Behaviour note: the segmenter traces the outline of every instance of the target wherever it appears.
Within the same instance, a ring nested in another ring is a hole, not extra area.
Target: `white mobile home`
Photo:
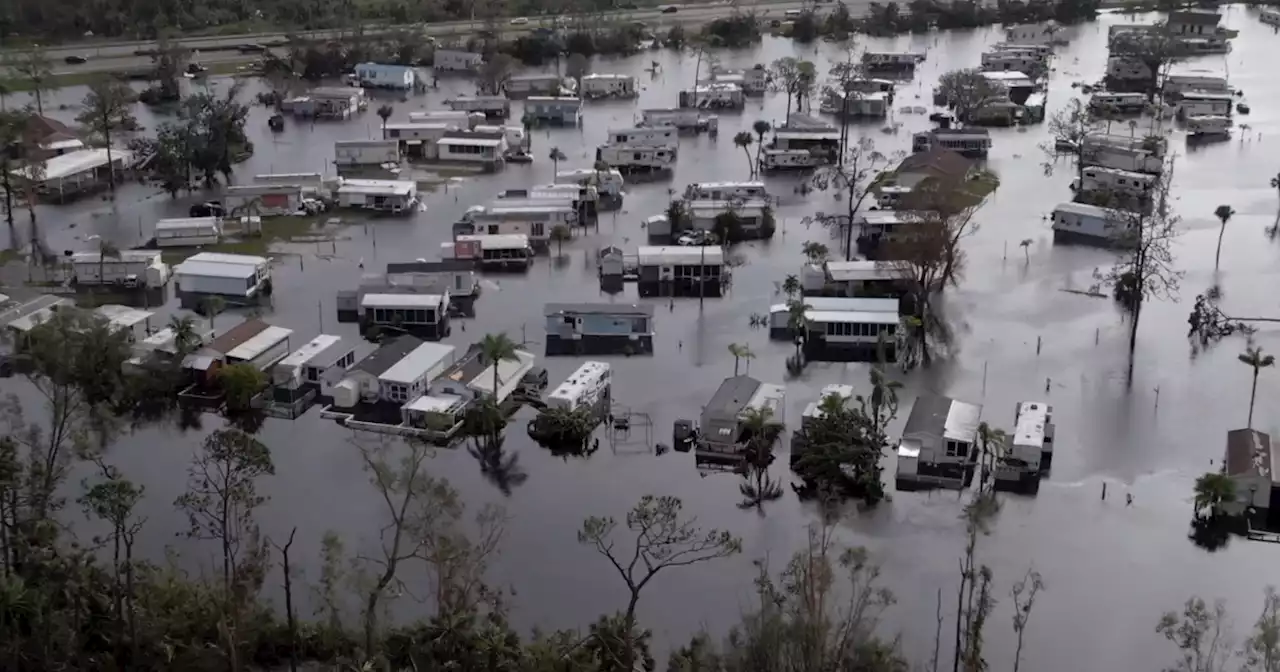
[[[872,297],[828,297],[804,296],[803,301],[807,311],[858,313],[885,313],[897,317],[900,313],[900,301],[896,298]],[[784,303],[771,305],[769,318],[770,336],[775,339],[793,339],[796,335],[791,327],[792,319],[789,305]]]
[[[340,167],[369,166],[376,166],[389,163],[396,164],[400,162],[400,145],[398,139],[368,140],[340,141],[334,143],[335,164]]]
[[[827,160],[816,155],[806,150],[794,150],[764,149],[760,160],[762,169],[766,171],[796,171],[811,170],[826,164]]]
[[[341,381],[349,367],[355,362],[354,346],[344,342],[340,336],[321,334],[291,353],[277,364],[272,371],[272,381],[275,386],[293,390],[305,385],[312,385],[322,392]]]
[[[898,312],[880,311],[845,311],[805,310],[806,337],[804,341],[804,348],[807,358],[817,361],[845,361],[851,359],[872,359],[882,352],[887,361],[895,361],[897,334],[900,322]]]
[[[1158,176],[1149,174],[1094,166],[1087,166],[1082,170],[1084,183],[1080,184],[1078,179],[1073,181],[1071,186],[1073,190],[1087,192],[1098,192],[1140,198],[1147,198],[1159,180]]]
[[[417,82],[416,72],[413,67],[404,65],[371,63],[362,63],[356,65],[354,69],[354,78],[363,87],[405,90],[413,89]]]
[[[287,356],[290,350],[289,339],[292,333],[291,329],[270,325],[224,353],[227,364],[247,363],[262,371],[266,371]]]
[[[442,72],[474,72],[483,64],[483,55],[468,51],[436,48],[433,55],[433,69]]]
[[[1090,165],[1159,175],[1163,170],[1163,157],[1168,145],[1163,138],[1131,138],[1127,136],[1093,134],[1085,138],[1084,149],[1084,157],[1086,165]]]
[[[502,87],[508,98],[518,98],[532,96],[550,96],[573,95],[575,87],[572,81],[555,74],[538,74],[518,75],[509,78]]]
[[[687,206],[691,223],[694,228],[710,231],[714,230],[716,218],[726,213],[734,213],[741,227],[741,235],[746,238],[767,238],[771,235],[772,215],[767,201],[763,199],[748,199],[746,200],[700,200],[690,201]]]
[[[1093,93],[1089,101],[1089,107],[1096,112],[1106,112],[1128,114],[1135,114],[1143,112],[1148,106],[1147,95],[1140,93],[1119,93],[1102,91]]]
[[[783,150],[803,150],[820,157],[833,158],[838,154],[840,143],[840,132],[835,129],[823,128],[807,129],[790,128],[776,130],[771,148]]]
[[[445,371],[454,361],[455,346],[436,343],[422,343],[377,376],[377,381],[380,397],[384,401],[401,404],[410,402],[428,392],[431,380]]]
[[[554,197],[536,198],[511,198],[499,199],[486,206],[474,206],[464,213],[463,220],[473,222],[479,227],[498,221],[534,221],[545,222],[549,227],[561,224],[572,226],[579,223],[578,210],[574,203],[574,197],[567,195],[559,195]]]
[[[909,71],[914,69],[917,65],[925,60],[924,54],[905,52],[875,52],[867,51],[862,54],[862,63],[870,71]]]
[[[515,269],[526,270],[532,264],[534,253],[528,236],[523,234],[491,235],[456,235],[454,242],[442,244],[442,257],[477,262],[482,268],[501,269]]]
[[[981,64],[984,71],[1027,73],[1033,73],[1043,69],[1044,59],[1032,52],[1024,51],[994,51],[981,54]]]
[[[147,338],[150,334],[151,318],[156,314],[152,311],[122,305],[112,304],[105,304],[94,309],[95,315],[106,322],[109,329],[113,332],[118,333],[123,332],[131,344]]]
[[[579,97],[561,96],[529,96],[526,100],[524,106],[525,116],[535,123],[540,123],[567,126],[574,126],[580,122],[582,113],[582,101]]]
[[[172,247],[192,247],[218,243],[221,239],[222,230],[221,221],[218,217],[207,217],[203,218],[190,218],[162,219],[156,223],[154,236],[156,245],[161,248]]]
[[[659,296],[696,296],[719,297],[722,292],[722,278],[726,273],[723,248],[716,246],[642,246],[637,251],[638,276],[637,287],[640,297]]]
[[[377,349],[351,366],[341,381],[333,387],[333,405],[342,408],[352,408],[362,403],[375,404],[381,401],[389,401],[402,404],[408,397],[408,389],[396,390],[396,399],[391,399],[391,383],[385,388],[381,385],[380,377],[422,346],[430,345],[418,355],[420,364],[430,362],[432,358],[425,353],[431,353],[437,358],[448,358],[453,352],[452,346],[437,344],[426,344],[421,340],[412,336],[400,335],[383,341]]]
[[[938,129],[916,133],[912,138],[912,153],[927,152],[935,148],[949,149],[969,158],[986,158],[992,144],[989,130],[984,128],[963,128],[959,129]]]
[[[438,160],[480,165],[492,169],[502,164],[506,144],[503,137],[459,137],[452,135],[448,135],[436,141],[437,156]]]
[[[445,101],[446,106],[455,111],[478,112],[483,114],[490,119],[505,119],[510,116],[510,101],[500,96],[489,96],[469,97],[465,96]]]
[[[928,216],[918,211],[898,210],[879,210],[859,213],[855,215],[853,223],[859,232],[859,237],[877,242],[902,240],[912,228],[919,226],[920,222],[928,220]]]
[[[749,199],[758,199],[767,201],[769,197],[764,181],[744,181],[742,182],[714,182],[692,183],[687,186],[683,196],[687,200],[703,200],[726,201]]]
[[[449,301],[447,293],[441,294],[399,293],[386,294],[372,293],[364,294],[361,300],[361,325],[366,329],[371,326],[394,328],[420,337],[438,340],[446,336],[449,329],[448,311]]]
[[[308,194],[317,195],[320,189],[305,187],[299,183],[257,183],[245,185],[230,185],[225,188],[223,194],[223,204],[230,215],[277,216],[292,214],[299,210]]]
[[[620,146],[641,147],[676,147],[679,142],[678,130],[675,126],[667,125],[665,126],[637,127],[622,129],[610,129],[608,133],[608,140],[607,144]]]
[[[557,172],[555,180],[557,184],[573,184],[595,186],[601,196],[616,200],[620,200],[623,196],[625,184],[625,179],[621,172],[615,169],[600,171],[590,168],[580,168],[578,169],[570,169]]]
[[[1130,225],[1125,217],[1113,210],[1096,206],[1078,203],[1062,203],[1055,207],[1051,216],[1055,242],[1077,243],[1107,247],[1124,247],[1133,243],[1124,234]]]
[[[162,260],[161,252],[146,250],[119,250],[115,256],[108,256],[104,259],[99,251],[74,253],[70,258],[74,282],[78,285],[119,285],[152,288],[163,287],[169,281],[170,269]]]
[[[611,369],[608,363],[597,361],[586,361],[580,367],[546,397],[547,406],[551,408],[559,408],[572,411],[581,408],[594,409],[602,403],[607,403],[610,397],[611,379]]]
[[[676,163],[677,153],[675,147],[639,147],[608,145],[597,148],[597,160],[605,162],[613,168],[623,172],[640,172],[663,171],[672,169]]]
[[[895,264],[872,260],[859,259],[855,260],[828,260],[821,266],[806,263],[801,273],[802,290],[807,294],[814,293],[852,297],[878,297],[895,296],[902,291],[902,283],[910,274]]]
[[[682,130],[688,130],[699,129],[706,125],[706,121],[697,109],[646,109],[641,112],[642,119],[641,124],[645,126],[674,126]]]
[[[190,257],[174,268],[174,274],[177,284],[177,292],[185,305],[197,305],[206,296],[215,295],[220,296],[233,303],[243,303],[256,299],[270,284],[270,260],[256,256],[203,252]]]
[[[741,110],[745,105],[745,92],[741,87],[735,84],[709,84],[696,86],[692,89],[679,91],[679,103],[681,108],[704,109],[722,109]]]
[[[1230,93],[1230,88],[1226,77],[1207,70],[1195,70],[1167,75],[1164,79],[1161,90],[1166,95],[1180,95],[1194,92],[1217,93]]]
[[[975,447],[982,406],[963,402],[927,392],[915,400],[907,420],[897,452],[896,486],[902,491],[923,487],[941,487],[961,489],[970,483],[979,454]]]
[[[619,74],[590,74],[581,78],[582,89],[579,94],[585,99],[604,98],[631,98],[638,95],[638,89],[635,77],[631,75]]]
[[[1223,116],[1193,116],[1186,119],[1187,130],[1189,137],[1198,138],[1224,137],[1229,136],[1232,123],[1230,118]]]
[[[410,112],[408,116],[411,123],[439,123],[452,124],[463,130],[471,128],[474,123],[481,123],[485,119],[483,114],[457,110],[430,110]],[[476,115],[474,120],[472,114]]]
[[[1198,116],[1215,116],[1230,117],[1233,111],[1234,97],[1228,93],[1186,92],[1181,95],[1177,114],[1180,119]]]
[[[466,129],[466,125],[454,121],[453,120],[432,120],[388,123],[383,128],[383,135],[385,140],[393,140],[403,143],[418,141],[424,145],[434,142],[445,136],[448,132]]]
[[[1052,420],[1052,406],[1042,401],[1024,401],[1018,403],[1015,410],[1014,430],[1011,442],[1011,457],[1023,462],[1027,468],[1036,472],[1048,471],[1051,467],[1055,434],[1055,426]]]
[[[395,213],[406,213],[415,211],[417,201],[417,183],[410,180],[381,180],[347,179],[341,182],[336,191],[338,206]]]
[[[270,173],[253,175],[253,185],[295,185],[299,186],[308,193],[316,193],[324,189],[324,175],[320,173]]]

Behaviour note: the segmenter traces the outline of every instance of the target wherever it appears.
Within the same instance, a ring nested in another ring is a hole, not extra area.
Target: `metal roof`
[[[898,324],[900,320],[898,314],[880,311],[805,311],[805,317],[807,321],[819,323],[891,324]]]
[[[267,328],[247,339],[225,354],[230,359],[236,359],[249,362],[289,338],[293,330],[277,326],[268,326]]]
[[[885,280],[905,277],[907,273],[897,266],[871,260],[854,260],[852,261],[827,261],[826,266],[826,271],[829,278],[834,282],[841,282],[875,280]]]
[[[1273,469],[1274,461],[1273,452],[1274,448],[1269,434],[1251,429],[1236,429],[1228,432],[1224,469],[1228,476],[1261,476],[1275,482]]]
[[[107,152],[105,148],[81,150],[51,157],[44,162],[43,173],[39,179],[43,182],[61,179],[100,168],[108,164]],[[133,153],[129,151],[120,149],[111,149],[111,161],[122,164],[128,164],[132,159]],[[30,168],[24,168],[13,173],[25,177],[30,176]]]
[[[187,260],[178,265],[174,270],[175,275],[229,278],[242,279],[252,277],[257,273],[257,269],[253,266],[212,262],[203,262]]]
[[[723,414],[727,416],[736,417],[751,401],[762,383],[751,377],[743,375],[726,378],[722,383],[704,409],[707,414]]]
[[[383,342],[379,348],[362,359],[353,366],[351,370],[364,372],[378,377],[393,366],[409,353],[416,349],[423,341],[415,337],[407,335],[402,335]]]
[[[321,357],[328,351],[342,345],[342,337],[334,335],[322,334],[317,336],[307,343],[298,348],[280,361],[279,366],[289,368],[297,368],[314,362],[319,366],[328,366],[333,361],[322,361]],[[352,348],[344,348],[343,355]],[[342,355],[331,358],[334,362]]]
[[[130,328],[155,316],[154,312],[126,306],[113,304],[108,304],[97,307],[94,312],[108,322],[113,329],[121,329]]]
[[[401,384],[410,384],[419,380],[429,371],[446,360],[452,358],[455,351],[455,346],[439,343],[429,343],[423,342],[400,359],[378,376],[380,381]]]
[[[640,315],[652,317],[654,313],[653,304],[624,304],[602,303],[585,303],[549,303],[544,305],[544,316],[552,316],[565,314],[622,315]]]
[[[400,195],[407,196],[413,194],[417,188],[415,181],[349,179],[343,181],[338,188],[338,192],[347,194]]]
[[[267,258],[259,256],[212,252],[202,252],[188,258],[187,261],[210,262],[229,264],[250,265],[258,266],[270,263]]]
[[[716,266],[724,264],[724,254],[722,248],[715,246],[643,246],[638,248],[637,255],[638,264],[642,266],[685,265],[702,265]]]
[[[234,327],[216,338],[207,347],[214,352],[227,353],[234,349],[246,341],[267,329],[269,325],[259,319],[249,319]]]
[[[410,293],[371,293],[364,295],[361,301],[361,308],[438,308],[446,299],[445,295]]]
[[[958,401],[932,393],[926,393],[919,396],[915,401],[903,431],[904,438],[922,434],[947,440],[974,442],[981,412],[981,405]]]
[[[843,312],[853,311],[870,312],[881,312],[898,314],[900,306],[900,300],[896,298],[840,297],[802,297],[798,299],[806,306],[807,310]],[[789,312],[789,304],[775,304],[770,307],[770,313]]]

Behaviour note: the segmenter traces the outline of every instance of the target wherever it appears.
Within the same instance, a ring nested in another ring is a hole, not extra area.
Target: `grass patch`
[[[5,249],[0,251],[0,267],[14,262],[25,262],[27,256],[17,249]]]
[[[86,86],[107,77],[116,77],[127,81],[138,77],[131,77],[137,72],[131,71],[123,73],[103,70],[88,71],[54,75],[47,84],[47,89],[54,89],[77,86]],[[211,76],[240,74],[256,75],[257,71],[253,64],[256,60],[255,55],[246,55],[244,60],[221,62],[210,65],[206,75]],[[4,82],[12,93],[29,92],[34,88],[30,81],[13,76]]]
[[[172,248],[163,252],[162,258],[166,264],[176,264],[200,252],[213,252],[259,256],[268,256],[277,250],[277,246],[290,243],[313,244],[330,239],[339,231],[353,223],[344,219],[339,227],[330,226],[325,223],[334,216],[330,212],[312,217],[279,216],[262,218],[262,235],[241,236],[237,233],[230,233],[224,242],[199,248]],[[235,226],[238,222],[228,219],[228,224]]]

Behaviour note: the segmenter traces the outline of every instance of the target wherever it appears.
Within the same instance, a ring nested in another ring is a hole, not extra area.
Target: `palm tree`
[[[748,161],[750,174],[753,178],[756,173],[756,167],[753,163],[752,157],[749,149],[754,141],[754,137],[750,131],[740,131],[733,138],[734,145],[743,149]]]
[[[551,147],[549,154],[549,159],[553,162],[553,166],[556,173],[558,173],[558,165],[560,161],[568,159],[564,152],[557,147]]]
[[[1025,263],[1029,265],[1029,247],[1035,242],[1031,239],[1024,239],[1018,244],[1023,248],[1024,252]]]
[[[114,243],[104,238],[99,237],[98,243],[98,249],[100,257],[99,278],[98,277],[99,284],[105,284],[105,259],[110,258],[121,260],[121,251]]]
[[[526,112],[522,115],[521,122],[525,132],[524,136],[526,140],[527,148],[530,151],[532,147],[532,135],[531,131],[535,123],[536,119],[530,112]]]
[[[480,343],[481,354],[485,361],[491,363],[494,368],[492,394],[493,400],[497,402],[498,391],[500,386],[499,367],[500,362],[504,360],[517,360],[517,345],[503,332],[498,334],[486,334]]]
[[[770,122],[763,120],[757,120],[753,125],[752,130],[757,134],[757,143],[756,160],[757,172],[759,169],[762,152],[765,146],[765,135],[771,128]]]
[[[187,316],[172,315],[168,323],[168,327],[173,333],[173,339],[178,361],[184,359],[186,355],[193,351],[199,343],[199,337],[196,332],[193,319]]]
[[[1235,211],[1228,205],[1219,205],[1213,213],[1220,221],[1220,231],[1217,243],[1215,258],[1215,272],[1219,267],[1221,248],[1225,227],[1235,213]]]
[[[987,422],[983,421],[979,424],[977,432],[980,454],[982,462],[982,474],[980,484],[980,488],[988,487],[987,480],[989,475],[993,474],[994,467],[999,460],[1004,457],[1007,436],[1004,431],[990,426]]]
[[[1274,366],[1275,362],[1274,356],[1265,354],[1260,347],[1246,347],[1246,351],[1238,356],[1239,361],[1253,368],[1251,394],[1247,427],[1252,429],[1252,417],[1256,395],[1257,382],[1260,369]]]
[[[748,460],[759,466],[767,466],[771,452],[772,444],[776,436],[776,430],[772,409],[765,407],[747,409],[741,414],[739,424],[747,438],[746,442],[747,456]]]
[[[563,241],[572,239],[572,230],[566,225],[562,223],[553,226],[549,232],[550,239],[557,243],[557,252],[561,257],[563,253]]]
[[[731,343],[728,347],[729,352],[734,358],[734,376],[739,376],[739,366],[741,361],[747,361],[747,371],[749,372],[749,361],[754,358],[755,354],[751,351],[748,345],[744,344]]]
[[[789,273],[785,278],[782,284],[782,290],[784,294],[788,299],[792,299],[801,292],[801,285],[798,276]]]
[[[377,109],[376,113],[381,119],[383,132],[385,136],[386,126],[393,113],[393,107],[389,104],[383,104]]]
[[[1200,518],[1206,511],[1209,517],[1214,518],[1221,515],[1226,504],[1236,501],[1237,497],[1235,480],[1221,472],[1209,472],[1197,478],[1194,488],[1195,495],[1194,502],[1194,514]]]
[[[754,464],[749,464],[744,475],[745,482],[740,484],[740,489],[743,499],[738,505],[743,510],[755,508],[759,514],[763,515],[763,505],[767,502],[774,501],[783,497],[783,490],[779,482],[769,475],[767,467]]]
[[[202,308],[209,321],[209,328],[211,332],[215,332],[215,322],[216,316],[222,312],[226,306],[225,300],[218,296],[213,295],[205,298],[202,302]]]
[[[799,361],[801,354],[800,350],[806,334],[807,322],[806,312],[812,307],[800,300],[792,300],[787,303],[788,315],[787,326],[796,348],[796,360]]]

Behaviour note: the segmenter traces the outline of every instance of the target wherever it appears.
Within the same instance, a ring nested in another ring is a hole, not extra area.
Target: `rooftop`
[[[474,264],[466,261],[450,259],[430,262],[418,262],[388,263],[386,267],[386,274],[433,273],[445,273],[470,272],[474,270]]]
[[[431,369],[452,358],[455,351],[455,346],[439,343],[429,343],[423,342],[378,376],[379,380],[386,382],[404,384],[410,384],[418,380]]]
[[[1251,429],[1239,429],[1228,431],[1224,470],[1228,476],[1260,476],[1273,482],[1276,480],[1272,472],[1274,459],[1273,454],[1274,449],[1269,434]]]
[[[544,316],[551,316],[567,314],[622,315],[640,315],[652,317],[654,313],[653,304],[624,304],[602,303],[547,303],[544,308]]]
[[[898,167],[896,172],[900,173],[923,172],[939,178],[963,179],[973,167],[973,162],[954,151],[942,148],[933,148],[928,151],[913,154],[904,158]]]
[[[725,379],[705,407],[705,412],[713,414],[722,414],[729,417],[735,417],[747,407],[763,384],[759,381],[749,376],[741,375]]]
[[[352,371],[359,371],[367,373],[376,377],[381,375],[388,370],[424,342],[417,338],[407,335],[400,336],[383,342],[379,348],[362,359],[352,367]]]
[[[155,313],[151,311],[115,304],[106,304],[96,308],[95,313],[106,320],[110,325],[112,329],[128,329],[151,318]]]
[[[246,265],[196,261],[188,259],[173,269],[176,275],[246,279],[254,276],[258,272],[255,267]]]
[[[361,301],[361,308],[438,308],[447,298],[441,295],[414,293],[370,293],[364,295]]]
[[[483,138],[453,137],[446,136],[437,141],[437,145],[452,146],[489,147],[497,147],[501,145],[503,141],[501,138]]]
[[[236,326],[219,336],[209,343],[208,348],[215,352],[226,354],[250,339],[269,328],[269,324],[257,319],[249,319]]]
[[[85,149],[51,157],[44,162],[43,171],[39,181],[45,182],[58,180],[106,166],[108,162],[108,154],[105,148]],[[133,153],[126,150],[120,149],[111,149],[111,162],[125,164],[132,160]],[[25,168],[13,172],[21,176],[30,176],[30,169]]]
[[[345,347],[340,336],[321,334],[292,352],[279,363],[282,368],[299,367],[310,364],[318,366],[327,366],[331,364],[348,351],[350,347]],[[341,354],[336,353],[341,350]]]
[[[342,182],[338,188],[339,193],[356,194],[385,194],[409,196],[416,192],[417,186],[415,181],[351,179],[347,179]]]
[[[287,339],[294,332],[290,329],[276,326],[268,326],[267,328],[249,338],[224,354],[229,358],[245,361],[252,360]]]
[[[974,442],[982,406],[951,399],[937,394],[926,393],[919,396],[915,401],[903,431],[903,437],[912,437],[920,435],[935,436],[943,440]]]
[[[253,265],[255,266],[269,263],[268,259],[260,256],[235,254],[212,252],[202,252],[187,258],[187,261],[208,262],[228,264]]]
[[[827,261],[825,267],[826,273],[832,282],[852,282],[874,280],[883,280],[903,277],[908,274],[902,269],[894,265],[872,260],[853,260],[849,261]],[[891,301],[897,304],[897,299],[885,299]],[[812,303],[807,298],[805,303]]]

